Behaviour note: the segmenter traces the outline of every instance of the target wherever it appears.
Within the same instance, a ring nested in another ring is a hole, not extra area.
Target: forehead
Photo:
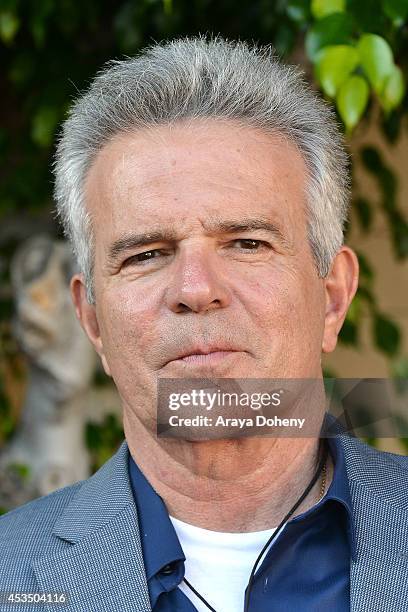
[[[85,203],[91,215],[95,234],[104,239],[118,238],[118,234],[139,224],[156,226],[176,220],[181,224],[194,224],[194,220],[214,217],[218,219],[235,217],[252,213],[281,220],[284,225],[297,224],[303,218],[307,170],[303,158],[293,143],[280,134],[268,134],[257,129],[228,121],[196,120],[188,123],[160,126],[142,131],[117,135],[99,152],[88,173],[85,184]]]

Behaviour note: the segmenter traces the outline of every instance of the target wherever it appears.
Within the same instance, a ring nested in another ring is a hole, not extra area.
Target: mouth
[[[166,365],[172,363],[191,365],[214,365],[225,361],[233,356],[235,356],[242,351],[238,349],[226,347],[215,347],[205,349],[195,348],[187,352],[183,352],[167,362]]]
[[[185,363],[192,364],[202,365],[219,363],[229,356],[237,353],[239,351],[233,351],[230,350],[226,351],[214,351],[207,353],[200,353],[190,354],[174,361],[181,361]]]

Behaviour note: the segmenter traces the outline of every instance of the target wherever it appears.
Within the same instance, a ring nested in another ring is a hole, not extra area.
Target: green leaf
[[[375,344],[378,349],[390,356],[395,356],[400,348],[401,340],[401,333],[399,328],[395,323],[385,316],[375,312],[373,323],[373,332]]]
[[[358,43],[358,48],[361,64],[373,88],[377,94],[381,93],[387,78],[392,73],[394,65],[393,58],[393,54],[391,48],[385,39],[375,34],[364,34],[360,39]]]
[[[394,249],[398,259],[406,259],[408,256],[408,223],[399,210],[393,210],[387,211],[384,205],[384,208],[387,214],[393,241]]]
[[[392,363],[392,373],[394,377],[404,378],[408,379],[408,356],[403,356],[396,360]]]
[[[369,437],[365,436],[367,437],[362,438],[362,442],[363,440],[367,445],[372,446],[375,448],[377,445],[377,438],[373,437]]]
[[[361,316],[361,299],[359,295],[356,295],[352,301],[347,312],[347,317],[348,321],[354,324],[358,324]]]
[[[29,80],[36,72],[36,66],[35,55],[31,52],[24,51],[20,54],[15,53],[13,59],[10,63],[8,74],[9,79],[19,88],[23,88],[27,84]]]
[[[164,12],[166,15],[170,15],[171,14],[173,9],[173,5],[172,0],[163,0],[163,6]]]
[[[7,416],[2,419],[1,424],[1,430],[3,435],[7,438],[9,438],[14,431],[15,429],[15,424],[11,416]]]
[[[46,41],[48,20],[53,11],[57,10],[55,1],[51,0],[41,0],[41,2],[37,3],[36,10],[32,12],[31,18],[28,24],[35,43],[37,47],[43,47]]]
[[[381,119],[381,129],[386,138],[390,144],[395,144],[398,140],[401,134],[402,123],[403,113],[402,104],[398,108],[388,113],[384,113],[384,115]]]
[[[13,40],[20,26],[20,22],[18,18],[15,14],[10,11],[0,11],[0,39],[6,44],[10,44]]]
[[[402,356],[395,360],[391,364],[391,372],[394,379],[394,385],[398,393],[408,393],[408,356]],[[408,429],[408,423],[406,420],[406,426]]]
[[[293,48],[297,38],[297,29],[289,20],[287,23],[283,22],[279,27],[274,36],[274,46],[279,55],[283,56],[287,56]]]
[[[347,44],[351,38],[353,30],[353,25],[352,18],[346,13],[334,13],[314,23],[307,33],[305,40],[305,47],[307,55],[311,61],[315,61],[319,50],[326,46],[333,45]]]
[[[365,146],[361,151],[361,158],[364,165],[367,170],[372,174],[377,175],[383,171],[383,166],[380,154],[374,147],[370,146]]]
[[[373,213],[372,208],[368,200],[364,198],[359,198],[354,201],[353,207],[356,213],[359,223],[361,227],[365,232],[369,230],[372,224]]]
[[[27,479],[29,477],[30,473],[30,468],[29,466],[25,464],[16,463],[12,463],[7,467],[23,480]]]
[[[338,90],[343,83],[357,66],[359,58],[358,53],[355,48],[347,45],[335,45],[326,47],[319,52],[316,65],[316,75],[325,93],[331,97],[335,97]]]
[[[99,448],[101,443],[101,438],[100,427],[97,423],[87,422],[85,430],[85,437],[86,445],[89,450],[94,451]]]
[[[349,345],[354,345],[354,346],[358,345],[358,326],[346,317],[342,327],[339,334],[339,341],[344,344]]]
[[[366,286],[365,287],[360,284],[359,288],[358,289],[358,294],[362,297],[371,309],[375,307],[376,300],[375,297],[370,289]],[[360,270],[361,268],[361,259],[360,261]]]
[[[387,19],[380,7],[380,2],[373,3],[373,0],[347,0],[347,12],[353,16],[360,32],[382,33],[382,32],[386,31],[387,23]]]
[[[401,26],[407,18],[408,14],[408,4],[407,0],[383,0],[383,9],[385,13],[392,21],[395,26]]]
[[[358,258],[359,265],[360,271],[360,277],[364,278],[366,281],[370,282],[373,280],[374,276],[373,268],[369,263],[365,255],[363,255],[360,251],[356,251]],[[360,288],[359,288],[357,293],[359,294]],[[366,297],[364,294],[363,298],[366,299]]]
[[[316,19],[320,19],[329,15],[333,13],[342,12],[345,10],[345,0],[312,0],[311,5],[311,10],[313,15]]]
[[[404,78],[401,69],[394,65],[391,74],[386,79],[381,93],[379,97],[382,106],[387,113],[390,112],[400,104],[405,94],[405,87]]]
[[[369,88],[365,79],[357,75],[353,75],[346,80],[341,86],[336,97],[337,106],[340,115],[349,133],[356,126],[364,112],[369,98]]]
[[[58,112],[56,108],[46,106],[48,107],[41,107],[34,116],[32,123],[31,135],[34,142],[41,147],[45,148],[50,146],[52,142],[54,131],[57,125],[58,119]]]
[[[286,8],[286,12],[289,17],[294,21],[300,24],[305,23],[309,17],[309,0],[291,0],[288,4]]]

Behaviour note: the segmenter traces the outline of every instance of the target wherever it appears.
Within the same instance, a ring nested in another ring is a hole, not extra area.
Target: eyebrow
[[[177,232],[173,229],[161,230],[151,231],[144,233],[130,233],[115,240],[109,247],[107,257],[109,264],[115,263],[120,255],[124,252],[157,242],[177,242]],[[287,242],[280,228],[275,224],[260,218],[249,218],[251,219],[236,221],[214,221],[205,224],[205,230],[209,233],[235,233],[259,230],[268,232],[278,241],[283,245],[287,247]]]

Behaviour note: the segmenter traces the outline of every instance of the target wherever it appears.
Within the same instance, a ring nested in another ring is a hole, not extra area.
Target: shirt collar
[[[355,526],[353,512],[349,482],[347,474],[343,449],[338,435],[326,439],[333,462],[334,466],[334,471],[333,478],[327,493],[322,500],[325,504],[329,500],[333,500],[341,504],[345,508],[347,519],[347,531],[350,547],[351,556],[355,561],[356,555]]]
[[[148,581],[166,566],[186,560],[176,533],[169,517],[168,511],[162,499],[155,491],[135,462],[129,451],[129,474],[134,497],[138,513],[138,518],[143,555],[146,571],[146,576]]]
[[[345,523],[347,536],[350,548],[350,553],[353,560],[355,560],[356,556],[355,526],[352,505],[350,489],[345,462],[343,447],[339,438],[341,431],[337,426],[336,421],[331,415],[325,415],[325,426],[333,426],[332,435],[325,438],[329,452],[333,462],[334,468],[332,481],[327,492],[324,496],[318,503],[308,510],[301,514],[296,516],[289,522],[298,522],[308,517],[316,512],[320,512],[323,508],[328,509],[328,506],[333,506],[333,501],[336,507],[335,511],[342,509],[345,514]],[[331,430],[326,429],[326,435]],[[333,436],[333,432],[338,432],[334,435]]]

